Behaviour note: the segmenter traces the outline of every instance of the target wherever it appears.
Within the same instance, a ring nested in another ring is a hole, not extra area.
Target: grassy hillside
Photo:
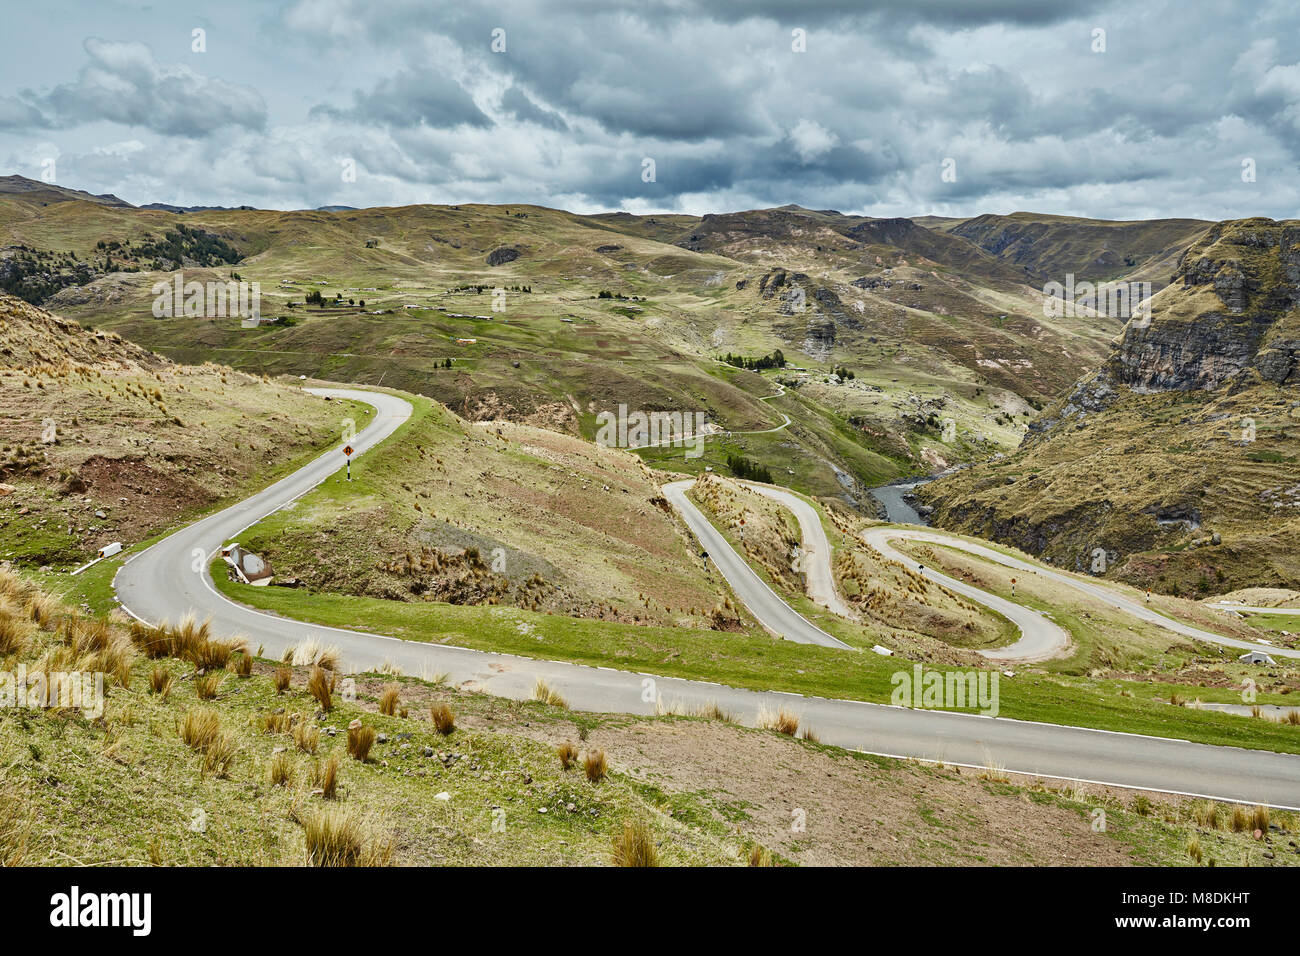
[[[337,476],[257,526],[241,540],[270,559],[280,575],[297,576],[310,589],[405,601],[479,605],[505,605],[601,620],[693,627],[739,627],[736,614],[723,606],[728,594],[716,574],[711,574],[659,491],[659,478],[632,454],[553,432],[511,423],[473,424],[429,400],[415,399],[417,412],[400,434],[356,463],[351,484]]]
[[[995,258],[1017,269],[1024,279],[1038,285],[1050,281],[1065,283],[1066,273],[1073,273],[1078,281],[1149,281],[1156,292],[1168,284],[1182,253],[1212,225],[1207,221],[1185,219],[1134,221],[1107,221],[1021,212],[1008,215],[981,215],[970,219],[935,222],[935,227],[950,235],[965,238]]]
[[[1131,323],[1115,344],[1108,362],[1047,409],[1016,453],[989,461],[922,488],[920,496],[935,506],[938,523],[1010,543],[1066,567],[1100,573],[1170,593],[1204,596],[1246,587],[1296,587],[1300,571],[1292,541],[1300,527],[1300,304],[1298,229],[1296,223],[1248,220],[1217,225],[1182,258],[1176,283],[1156,296],[1151,323]]]
[[[0,195],[0,271],[9,268],[17,287],[70,317],[87,319],[181,362],[217,361],[258,375],[300,375],[397,387],[436,399],[469,419],[503,418],[593,437],[595,414],[615,408],[701,412],[732,433],[773,428],[782,421],[762,400],[772,389],[754,376],[736,376],[715,360],[729,353],[754,359],[782,349],[792,367],[788,380],[807,389],[808,400],[787,403],[800,425],[775,444],[759,441],[747,450],[770,466],[802,458],[788,480],[814,495],[837,494],[847,476],[863,485],[1008,448],[1023,434],[1027,413],[1100,360],[1117,321],[1081,323],[1044,319],[1037,293],[1009,266],[967,240],[903,220],[878,220],[788,207],[722,216],[580,216],[534,206],[430,206],[338,211],[201,210],[186,213],[126,208],[73,199],[42,205],[23,193]],[[260,282],[265,326],[245,329],[237,318],[153,318],[151,287],[179,269],[187,280]],[[933,419],[909,405],[913,393],[944,406]],[[851,388],[830,375],[844,367],[855,373]],[[305,305],[318,292],[323,304]]]
[[[370,407],[320,399],[292,387],[214,365],[181,366],[124,341],[117,333],[87,330],[8,296],[0,296],[0,416],[6,424],[0,439],[0,557],[28,567],[50,566],[64,571],[93,557],[99,547],[116,540],[128,546],[189,518],[219,501],[244,495],[342,438],[345,418],[360,428],[372,413]]]
[[[263,660],[190,624],[162,633],[77,615],[8,571],[0,570],[0,652],[6,667],[108,669],[104,709],[31,706],[0,711],[0,861],[7,865],[675,865],[904,864],[1288,865],[1300,860],[1289,845],[1300,826],[1293,815],[1122,791],[855,755],[771,731],[741,728],[719,716],[634,718],[571,712],[561,706],[503,701],[396,674],[355,674],[355,700],[345,700],[329,654],[305,648],[297,665]],[[1257,842],[1247,832],[1262,823],[1267,835]]]

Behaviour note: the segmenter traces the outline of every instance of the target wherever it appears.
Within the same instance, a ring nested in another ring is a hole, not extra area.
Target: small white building
[[[1274,665],[1275,663],[1271,656],[1261,651],[1251,651],[1239,656],[1239,660],[1252,664],[1259,664]]]

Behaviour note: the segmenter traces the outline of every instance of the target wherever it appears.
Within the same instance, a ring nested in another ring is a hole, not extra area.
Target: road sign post
[[[344,453],[346,457],[347,481],[351,482],[350,465],[350,457],[353,453],[353,449],[350,445],[346,445],[344,449]]]

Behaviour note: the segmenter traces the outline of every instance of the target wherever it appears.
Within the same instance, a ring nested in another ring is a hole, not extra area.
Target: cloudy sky
[[[119,196],[133,203],[249,204],[272,208],[454,202],[535,203],[586,212],[603,210],[717,212],[790,203],[871,215],[959,215],[1026,210],[1121,219],[1167,216],[1300,218],[1300,8],[1289,0],[1150,0],[594,0],[319,0],[143,4],[114,0],[47,0],[7,8],[0,46],[0,170]]]

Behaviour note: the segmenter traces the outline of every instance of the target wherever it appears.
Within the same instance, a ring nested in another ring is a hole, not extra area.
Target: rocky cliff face
[[[1047,407],[1014,455],[976,466],[923,487],[917,494],[934,507],[937,524],[1011,543],[1076,570],[1105,574],[1172,593],[1216,593],[1261,582],[1288,587],[1300,580],[1300,555],[1292,543],[1300,528],[1300,300],[1300,223],[1252,219],[1216,224],[1180,258],[1171,284],[1153,298],[1150,319],[1131,319],[1104,364]]]
[[[1219,223],[1183,255],[1169,288],[1156,298],[1150,323],[1129,322],[1107,367],[1114,382],[1137,389],[1215,389],[1233,382],[1248,384],[1254,376],[1281,385],[1299,375],[1300,338],[1286,316],[1300,305],[1300,224],[1255,219]]]
[[[1089,414],[1105,411],[1129,389],[1137,392],[1239,390],[1255,384],[1300,385],[1300,223],[1259,219],[1220,222],[1184,253],[1168,287],[1152,299],[1150,319],[1135,318],[1128,323],[1102,368],[1082,379],[1032,425],[1024,441],[1030,446],[1071,423],[1080,429]]]

